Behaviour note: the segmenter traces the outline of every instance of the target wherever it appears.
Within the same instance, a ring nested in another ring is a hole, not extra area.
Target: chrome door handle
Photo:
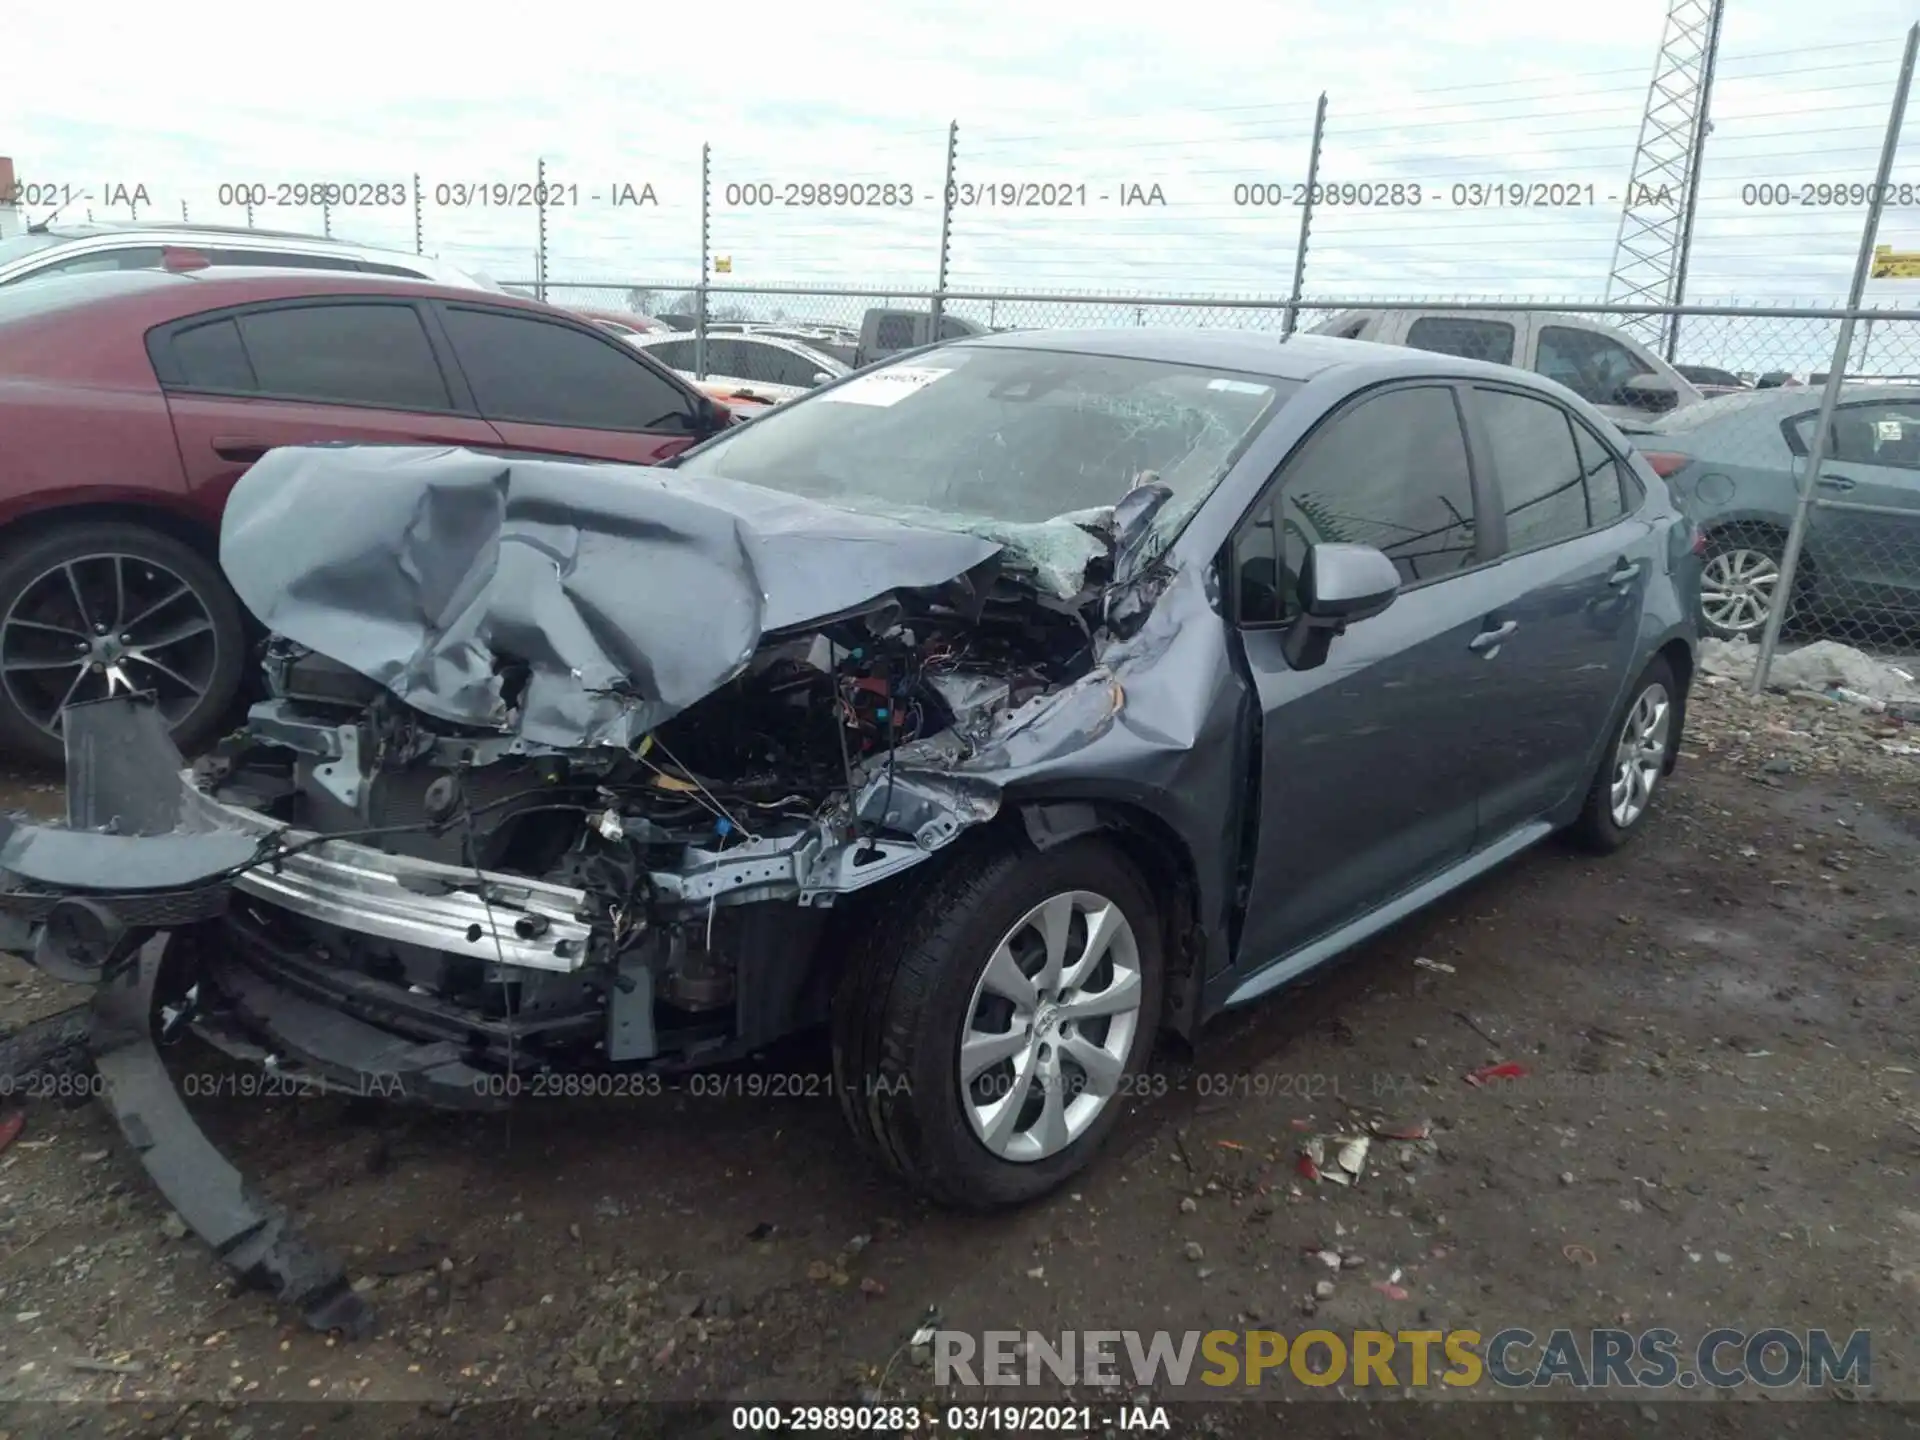
[[[1630,561],[1622,560],[1608,576],[1608,581],[1611,585],[1623,588],[1636,579],[1643,569],[1643,563],[1639,561]]]
[[[1469,643],[1469,648],[1473,651],[1491,656],[1505,639],[1510,637],[1518,628],[1518,622],[1509,620],[1497,627],[1477,634]]]
[[[1825,475],[1818,481],[1819,485],[1825,488],[1842,491],[1854,489],[1856,482],[1847,477],[1835,475]]]

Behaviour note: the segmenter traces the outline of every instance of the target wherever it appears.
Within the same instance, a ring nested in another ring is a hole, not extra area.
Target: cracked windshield
[[[856,509],[879,509],[1028,523],[1115,505],[1136,484],[1161,482],[1171,490],[1168,517],[1184,516],[1206,496],[1248,439],[1296,386],[1293,382],[1150,361],[984,345],[908,359],[853,378],[819,396],[819,403],[776,411],[686,459],[682,471],[753,483]]]

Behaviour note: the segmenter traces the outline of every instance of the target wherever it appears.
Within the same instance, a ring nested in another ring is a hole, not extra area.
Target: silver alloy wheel
[[[1664,684],[1653,682],[1640,693],[1626,719],[1617,745],[1610,799],[1612,820],[1621,831],[1630,828],[1645,812],[1666,760],[1671,719],[1671,701]]]
[[[1144,986],[1138,944],[1128,920],[1116,902],[1091,891],[1074,891],[1048,897],[1022,916],[995,946],[975,986],[961,1035],[958,1066],[963,1102],[976,1135],[993,1155],[1012,1162],[1034,1162],[1058,1154],[1085,1132],[1117,1092],[1137,1037]]]
[[[169,567],[145,557],[110,553],[77,556],[52,567],[23,587],[0,622],[0,681],[19,712],[47,734],[59,734],[61,713],[68,704],[138,691],[155,691],[162,714],[175,725],[194,709],[209,690],[221,660],[218,630],[203,599]]]
[[[1701,609],[1706,622],[1724,632],[1741,635],[1758,631],[1765,624],[1779,581],[1779,564],[1775,557],[1763,549],[1736,546],[1713,554],[1704,565],[1701,578]]]

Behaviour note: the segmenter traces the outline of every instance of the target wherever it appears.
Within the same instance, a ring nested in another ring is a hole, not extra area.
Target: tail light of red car
[[[1692,457],[1681,453],[1653,451],[1642,451],[1642,456],[1659,476],[1664,479],[1670,477],[1691,462]]]
[[[185,247],[166,246],[161,249],[161,266],[167,271],[181,273],[210,268],[212,261],[204,252]]]

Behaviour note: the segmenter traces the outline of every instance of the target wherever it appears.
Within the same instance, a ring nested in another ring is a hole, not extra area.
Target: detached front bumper
[[[125,696],[68,711],[68,826],[0,819],[0,944],[61,979],[95,985],[91,1045],[108,1107],[165,1198],[241,1278],[297,1308],[315,1329],[369,1333],[374,1317],[350,1288],[338,1261],[300,1240],[281,1211],[259,1199],[200,1130],[176,1091],[155,1042],[156,1010],[176,931],[192,931],[199,978],[221,1001],[200,1029],[216,1046],[306,1075],[325,1088],[479,1109],[498,1103],[469,1058],[522,1036],[509,1021],[493,1027],[431,997],[275,948],[255,912],[265,908],[378,937],[536,971],[573,972],[586,962],[590,933],[581,892],[516,876],[467,870],[297,833],[252,810],[220,803],[198,789],[156,710]],[[543,1017],[537,1024],[558,1038],[573,1038],[604,1019],[578,1014]]]
[[[222,803],[200,790],[152,710],[117,699],[75,709],[70,747],[110,743],[147,754],[144,774],[116,764],[112,775],[70,760],[69,824],[64,828],[0,819],[0,909],[40,930],[33,959],[69,979],[99,967],[88,955],[66,954],[78,938],[95,950],[114,930],[172,929],[220,916],[236,893],[310,920],[389,940],[536,970],[571,973],[585,963],[591,931],[582,890],[519,876],[452,866],[295,830],[253,810]],[[99,781],[125,778],[110,789]]]

